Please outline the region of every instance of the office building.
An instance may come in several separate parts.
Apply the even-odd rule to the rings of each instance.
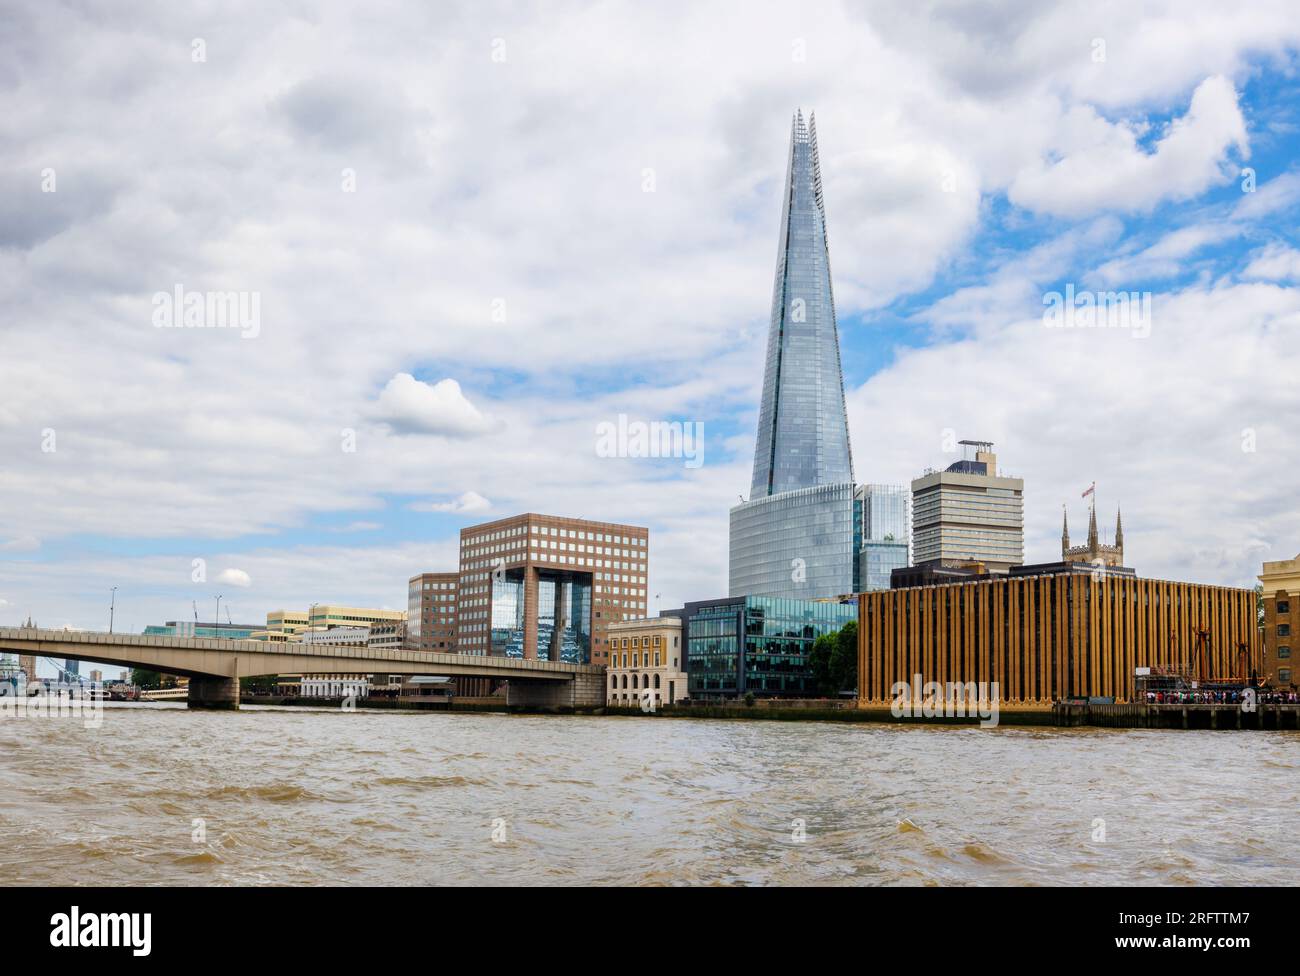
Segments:
[[[1003,573],[1023,562],[1023,480],[1000,474],[991,442],[964,440],[959,443],[975,457],[965,457],[941,471],[930,470],[912,482],[913,562],[918,567],[930,565],[949,567],[977,563],[994,573]]]
[[[858,589],[863,591],[889,589],[892,570],[908,567],[910,557],[910,493],[902,486],[867,484],[857,488],[857,497],[862,523],[860,548],[858,554]]]
[[[648,528],[528,513],[461,529],[457,599],[457,648],[459,652],[604,665],[609,659],[607,628],[611,622],[647,615]]]
[[[452,651],[456,649],[457,593],[459,574],[455,572],[424,573],[411,577],[408,583],[407,638],[412,647],[424,650]]]
[[[1294,688],[1299,683],[1294,668],[1293,648],[1297,646],[1297,637],[1300,633],[1300,554],[1293,559],[1264,562],[1259,577],[1262,593],[1264,653],[1261,676],[1274,687],[1286,689]]]
[[[855,492],[832,285],[815,120],[796,112],[792,125],[750,496],[730,511],[729,592],[732,597],[762,595],[811,600],[855,591],[860,520],[855,517]]]
[[[225,623],[215,623],[180,620],[167,622],[163,625],[149,625],[143,630],[143,635],[151,635],[193,638],[214,638],[230,640],[239,640],[250,639],[251,635],[264,629],[260,624],[256,625]]]
[[[368,627],[372,625],[405,621],[407,611],[382,608],[363,608],[331,604],[317,604],[312,606],[308,612],[308,629],[317,630],[326,630],[338,627]]]
[[[1095,697],[1134,701],[1137,668],[1155,668],[1201,682],[1247,678],[1260,658],[1254,593],[1249,590],[1139,578],[1109,571],[1100,575],[1079,564],[1059,563],[1018,569],[1013,575],[973,575],[954,582],[859,594],[859,704],[890,705],[894,684],[931,683],[998,684],[997,701],[1006,706],[1049,707],[1056,700]]]
[[[808,659],[816,637],[836,631],[857,617],[857,603],[828,600],[809,601],[759,596],[745,596],[688,603],[684,610],[687,656],[688,685],[691,701],[718,701],[742,698],[751,692],[756,697],[812,698],[818,693]]]
[[[652,698],[654,707],[674,704],[687,696],[687,677],[685,669],[685,650],[683,644],[681,611],[650,618],[641,618],[612,622],[608,628],[610,660],[607,673],[607,700],[610,705],[641,706],[644,699]]]

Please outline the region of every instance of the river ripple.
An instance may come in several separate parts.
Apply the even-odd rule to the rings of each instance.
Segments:
[[[1285,732],[973,729],[855,724],[375,712],[247,707],[238,713],[187,712],[182,705],[108,706],[97,730],[70,719],[7,717],[0,725],[0,868],[7,884],[860,884],[1159,884],[1296,884],[1300,879],[1294,827],[1300,796],[1300,734]],[[1105,840],[1094,840],[1096,818],[1104,820]],[[794,841],[801,820],[806,840]]]

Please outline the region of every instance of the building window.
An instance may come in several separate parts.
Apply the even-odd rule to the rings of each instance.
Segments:
[[[1287,614],[1290,612],[1289,607],[1289,601],[1278,601],[1276,607],[1276,612],[1279,614]]]
[[[1291,655],[1291,650],[1289,646],[1279,646],[1277,654],[1278,658],[1283,659],[1288,659]]]
[[[1290,668],[1283,668],[1278,670],[1278,679],[1281,684],[1291,684],[1291,677],[1292,673]]]
[[[1289,624],[1279,624],[1277,630],[1279,636],[1290,636],[1290,628]]]

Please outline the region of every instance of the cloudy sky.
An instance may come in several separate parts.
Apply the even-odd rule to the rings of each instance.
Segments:
[[[651,588],[662,608],[726,592],[727,509],[748,489],[790,119],[797,106],[816,111],[857,480],[900,484],[946,461],[945,437],[994,440],[1004,470],[1026,478],[1027,559],[1056,557],[1063,502],[1081,533],[1087,513],[1079,493],[1094,480],[1107,534],[1122,503],[1129,563],[1145,575],[1250,586],[1261,562],[1300,552],[1300,253],[1294,232],[1300,212],[1300,22],[1291,3],[1068,3],[544,4],[543,11],[496,3],[107,3],[34,0],[0,9],[0,622],[105,628],[114,585],[119,630],[211,613],[219,592],[238,623],[318,601],[402,607],[410,574],[455,567],[459,527],[527,510],[649,525]],[[703,423],[704,464],[599,456],[596,426],[619,417]],[[1066,290],[1151,292],[1146,328],[1047,329],[1044,298]],[[154,296],[233,291],[256,303],[256,328],[190,328]]]

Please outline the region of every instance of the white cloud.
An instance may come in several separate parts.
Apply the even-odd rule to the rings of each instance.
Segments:
[[[1215,151],[1236,152],[1237,100],[1205,79],[1274,84],[1300,33],[1291,3],[1258,3],[1248,17],[1217,2],[1137,5],[999,3],[992,11],[903,3],[827,6],[815,18],[780,2],[720,9],[668,2],[649,15],[606,5],[501,14],[466,2],[449,15],[412,2],[374,19],[343,3],[321,3],[310,25],[267,4],[234,4],[204,66],[187,60],[192,14],[162,6],[145,21],[32,2],[14,5],[22,29],[0,33],[0,63],[23,77],[0,149],[0,170],[19,175],[0,192],[0,289],[5,349],[0,361],[0,540],[42,540],[42,559],[0,560],[0,579],[12,599],[42,617],[101,626],[99,608],[77,596],[97,583],[150,582],[161,597],[118,595],[141,626],[189,612],[189,559],[43,555],[71,536],[199,538],[214,565],[242,565],[270,605],[327,599],[401,605],[410,574],[456,565],[455,535],[415,547],[295,547],[280,535],[377,511],[395,490],[454,505],[470,485],[491,496],[493,511],[548,511],[652,526],[652,587],[668,603],[726,591],[726,508],[748,483],[790,116],[797,103],[817,111],[835,285],[847,360],[879,352],[846,322],[955,270],[963,284],[929,318],[990,333],[993,349],[1051,273],[1070,269],[1081,249],[1066,244],[995,260],[966,246],[1010,184],[1049,160],[1102,158],[1080,185],[1084,204],[1126,210],[1147,190],[1164,198],[1222,179]],[[594,457],[593,424],[619,413],[704,420],[711,435],[705,468],[665,480],[641,464]],[[261,292],[262,332],[248,342],[229,331],[152,329],[148,297],[175,286]],[[882,414],[882,426],[856,431],[860,468],[924,450],[895,432],[909,424]],[[1019,392],[1058,437],[1092,437],[1093,413],[1048,402],[1033,389]],[[1115,399],[1136,415],[1164,416],[1161,402],[1138,394],[1169,381],[1159,363]],[[1300,185],[1281,176],[1240,202],[1241,220],[1265,216]],[[1171,448],[1149,491],[1176,492],[1199,441]],[[945,390],[959,376],[993,400],[997,387],[964,369],[965,346],[946,343]],[[1156,154],[1134,133],[1148,115],[1180,116]],[[1072,187],[1037,186],[1044,207],[1071,206]],[[1235,526],[1258,538],[1285,531],[1284,517]],[[1117,220],[1090,237],[1129,255]],[[32,176],[55,165],[60,192],[38,194]],[[1146,184],[1103,192],[1129,164]],[[509,63],[493,63],[487,39],[507,35]],[[1008,360],[1037,371],[1025,349],[1056,350],[1031,339]],[[250,553],[249,536],[266,536],[285,550]],[[1093,37],[1109,39],[1106,63],[1090,61]],[[1175,360],[1221,354],[1199,341]],[[44,428],[57,430],[58,452],[39,450]],[[342,170],[357,172],[356,193],[341,191]],[[791,60],[791,38],[806,40],[806,60]],[[343,429],[355,431],[357,451],[339,450]],[[656,192],[641,192],[644,169],[655,170]]]
[[[453,437],[470,437],[488,433],[496,428],[496,423],[477,409],[462,393],[459,383],[455,379],[446,378],[432,385],[417,380],[408,373],[399,373],[386,384],[377,401],[378,416],[398,432],[437,434]]]
[[[1172,121],[1149,153],[1138,143],[1144,127],[1135,123],[1109,122],[1088,105],[1073,106],[1061,119],[1057,135],[1048,155],[1023,169],[1009,187],[1009,197],[1015,204],[1043,213],[1074,218],[1102,210],[1149,212],[1164,200],[1184,200],[1232,179],[1239,170],[1229,160],[1233,148],[1242,159],[1250,153],[1246,129],[1231,80],[1220,76],[1205,79],[1194,91],[1186,115]]]
[[[1249,264],[1243,272],[1243,278],[1257,280],[1293,282],[1300,281],[1300,250],[1275,242],[1253,253]]]
[[[1139,340],[1123,329],[1048,330],[1038,316],[987,322],[977,337],[903,352],[896,363],[848,395],[854,444],[872,443],[871,465],[859,478],[906,484],[927,466],[938,467],[954,459],[940,452],[945,428],[961,437],[992,440],[1002,468],[1026,479],[1026,561],[1045,562],[1059,557],[1061,502],[1073,503],[1071,523],[1079,525],[1078,491],[1095,480],[1103,527],[1113,527],[1115,506],[1123,504],[1127,560],[1141,575],[1249,586],[1262,558],[1288,558],[1300,545],[1300,512],[1294,504],[1292,429],[1300,416],[1300,398],[1291,379],[1300,369],[1300,348],[1291,339],[1300,325],[1300,290],[1264,285],[1219,283],[1154,295],[1150,336]]]
[[[447,502],[436,502],[416,503],[410,506],[414,511],[459,513],[464,514],[484,512],[491,509],[491,502],[479,494],[473,491],[468,491],[463,493],[455,499]]]
[[[251,586],[252,580],[249,573],[241,569],[235,568],[225,568],[215,578],[215,582],[245,588]]]
[[[32,536],[19,536],[0,543],[0,551],[15,552],[27,552],[34,551],[40,548],[40,540]]]

